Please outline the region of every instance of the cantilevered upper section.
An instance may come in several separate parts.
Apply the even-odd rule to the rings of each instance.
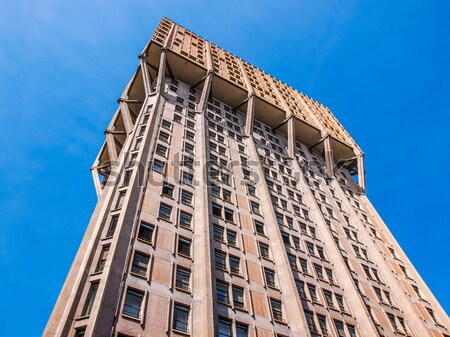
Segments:
[[[249,97],[255,94],[255,118],[282,131],[286,131],[287,126],[282,122],[292,116],[295,120],[296,139],[310,146],[315,146],[317,150],[323,151],[323,143],[319,141],[328,135],[335,162],[348,160],[362,153],[359,147],[327,107],[259,69],[181,26],[166,18],[162,18],[143,54],[156,76],[156,72],[162,47],[167,49],[167,69],[170,76],[180,80],[192,86],[203,86],[202,79],[210,72],[214,72],[211,95],[237,109],[244,106]]]

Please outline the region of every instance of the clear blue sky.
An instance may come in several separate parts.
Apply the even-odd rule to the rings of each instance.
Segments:
[[[0,112],[2,122],[0,168],[0,271],[0,335],[39,336],[42,332],[70,266],[97,200],[89,169],[104,139],[103,132],[117,106],[116,101],[138,64],[138,56],[161,18],[166,16],[221,46],[329,106],[366,153],[368,195],[416,267],[446,310],[450,312],[450,228],[449,171],[450,1],[349,1],[345,0],[287,1],[213,1],[155,1],[43,0],[37,1],[3,0],[0,15]]]

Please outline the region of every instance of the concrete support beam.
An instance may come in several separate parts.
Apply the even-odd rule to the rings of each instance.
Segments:
[[[245,136],[249,137],[252,135],[253,129],[253,125],[255,106],[255,96],[253,93],[250,97],[248,102],[246,116],[245,129],[244,134],[245,132]]]
[[[210,94],[211,87],[213,76],[213,72],[209,72],[206,78],[203,90],[202,91],[198,105],[197,113],[204,113],[207,103],[208,98]]]
[[[145,62],[146,55],[142,55],[144,56],[140,56],[140,66],[142,74],[143,81],[145,93],[147,97],[148,96],[152,93],[151,86],[152,82],[151,79],[147,64],[146,60]]]
[[[93,179],[96,192],[98,199],[100,196],[101,188],[101,184],[98,175],[98,169],[96,168],[91,168],[91,171]]]
[[[120,98],[119,102],[121,114],[124,123],[125,129],[127,134],[130,134],[132,131],[134,126],[132,121],[129,109],[128,104],[125,100],[121,100]]]
[[[288,121],[288,153],[289,157],[294,158],[295,156],[295,137],[296,139],[295,130],[295,119],[293,115],[291,115]]]
[[[286,118],[289,118],[288,123],[288,148],[287,150],[289,157],[294,158],[295,154],[295,131],[293,113],[289,107],[280,91],[279,91],[277,87],[272,79],[270,79],[270,84],[271,82],[272,87],[281,103],[282,106],[286,113]]]
[[[209,194],[207,182],[207,164],[208,159],[206,142],[207,136],[206,127],[207,129],[205,112],[206,108],[206,103],[210,93],[213,75],[212,67],[212,63],[208,62],[209,69],[197,108],[196,134],[198,141],[196,145],[195,162],[198,166],[194,173],[194,182],[195,186],[194,197],[194,203],[195,209],[194,213],[195,223],[195,227],[193,239],[193,284],[192,323],[193,327],[192,334],[196,336],[214,336],[214,316],[212,274],[211,266],[212,266],[210,235],[210,226],[211,224],[209,212],[210,207]]]
[[[244,133],[246,137],[250,137],[252,135],[253,129],[253,125],[255,106],[255,100],[256,96],[250,80],[240,59],[238,59],[238,61],[241,71],[243,75],[244,79],[248,92],[248,100],[246,120],[245,129]]]
[[[161,51],[159,68],[158,69],[157,81],[156,88],[156,92],[159,93],[161,92],[164,84],[165,78],[166,63],[167,55],[167,49],[163,48],[162,47]]]
[[[358,179],[358,184],[365,192],[366,188],[365,178],[364,159],[364,154],[360,154],[357,159],[357,163]]]
[[[113,134],[107,131],[105,131],[106,140],[107,144],[108,154],[109,152],[109,158],[111,162],[116,162],[118,157],[118,154],[116,148],[114,136]]]
[[[324,153],[326,169],[327,176],[330,178],[334,176],[334,171],[333,166],[334,168],[333,152],[331,146],[330,136],[328,135],[324,140]]]

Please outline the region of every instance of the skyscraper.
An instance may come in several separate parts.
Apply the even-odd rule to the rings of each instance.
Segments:
[[[46,328],[43,336],[145,337],[174,336],[266,337],[273,336],[418,336],[449,337],[449,319],[365,195],[363,152],[329,110],[318,102],[168,19],[163,19],[140,56],[140,65],[118,101],[118,108],[105,132],[106,139],[91,169],[99,200],[80,247]]]

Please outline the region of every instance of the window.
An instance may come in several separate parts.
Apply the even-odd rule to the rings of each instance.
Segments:
[[[256,191],[255,186],[251,185],[248,184],[247,187],[248,194],[251,196],[256,196]]]
[[[171,126],[172,124],[171,122],[167,120],[163,120],[161,125],[162,127],[163,128],[167,130],[171,130]]]
[[[211,185],[211,194],[216,197],[220,198],[220,192],[221,188],[219,186],[215,185]]]
[[[146,124],[148,121],[150,117],[151,116],[147,113],[146,113],[143,118],[142,123],[142,124]]]
[[[399,330],[396,322],[395,317],[393,314],[389,313],[387,313],[387,315],[392,326],[393,326],[394,330],[394,331],[398,331]]]
[[[264,235],[265,237],[264,225],[265,224],[259,221],[255,220],[254,222],[255,226],[255,230],[257,234]]]
[[[212,211],[213,215],[214,215],[218,217],[222,217],[222,206],[219,205],[215,203],[212,203]]]
[[[222,194],[223,200],[227,202],[232,202],[231,196],[231,192],[227,190],[223,189]]]
[[[270,259],[269,248],[269,246],[268,245],[261,242],[259,242],[260,253],[262,257],[266,259]]]
[[[405,322],[404,318],[397,316],[397,318],[399,322],[402,327],[404,332],[409,336],[411,336],[411,334]],[[351,335],[350,326],[351,325],[348,325],[348,328]],[[352,334],[351,337],[356,337],[356,332],[353,336]],[[444,337],[448,337],[449,336],[444,334]],[[354,331],[354,327],[352,325],[353,329]]]
[[[432,318],[434,322],[434,323],[439,324],[439,323],[435,315],[434,311],[430,308],[426,307],[426,309],[429,314]]]
[[[176,273],[175,284],[176,289],[180,289],[185,291],[189,291],[190,289],[190,270],[181,267],[177,267]]]
[[[288,233],[282,232],[281,233],[282,237],[284,244],[285,244],[289,246],[291,245],[290,241],[290,237]]]
[[[233,306],[236,308],[243,309],[245,308],[244,301],[244,289],[236,286],[233,286],[232,288],[233,300]]]
[[[81,327],[83,328],[77,328],[75,333],[75,337],[84,337],[85,335],[86,327]]]
[[[266,282],[269,287],[276,288],[275,277],[275,272],[272,270],[265,268],[264,269],[264,270]]]
[[[380,288],[376,287],[373,286],[373,288],[376,294],[379,301],[383,303],[384,301],[384,299],[382,295],[381,290]]]
[[[260,210],[260,205],[257,203],[253,201],[251,201],[251,208],[252,212],[258,215],[261,215]]]
[[[178,254],[186,257],[190,257],[191,255],[191,240],[181,237],[179,237],[178,242]]]
[[[290,265],[293,270],[297,270],[298,269],[297,264],[296,256],[295,256],[291,254],[287,254],[289,262]]]
[[[142,143],[142,138],[138,139],[137,138],[135,145],[134,150],[139,150]]]
[[[312,256],[316,256],[314,246],[315,245],[311,243],[307,241],[306,240],[306,244],[309,254]]]
[[[194,145],[193,145],[189,143],[185,142],[184,147],[184,151],[189,154],[193,154],[194,152]]]
[[[338,304],[339,308],[342,313],[346,313],[347,311],[345,307],[344,302],[342,295],[336,294],[335,293],[335,297]]]
[[[326,317],[321,315],[317,315],[317,317],[319,324],[321,332],[323,336],[329,336],[329,334],[326,321]]]
[[[234,211],[230,209],[226,208],[224,208],[225,218],[225,220],[230,222],[234,222]]]
[[[332,294],[331,292],[327,290],[323,290],[323,293],[328,306],[328,307],[333,308],[335,308],[333,299]]]
[[[180,114],[176,113],[174,113],[173,118],[173,122],[180,123],[181,123],[182,119],[182,116]]]
[[[141,223],[139,228],[138,235],[138,239],[148,242],[152,242],[153,235],[154,231],[154,226],[149,225],[144,223]]]
[[[218,281],[216,281],[216,291],[217,301],[228,305],[229,303],[230,305],[229,290],[229,285],[226,283]]]
[[[283,321],[282,309],[282,305],[281,301],[275,299],[271,299],[271,305],[273,317],[275,321]]]
[[[133,171],[130,169],[131,170],[126,170],[125,173],[123,181],[123,187],[125,187],[129,186],[129,184],[131,177]]]
[[[136,318],[140,318],[142,302],[144,297],[144,293],[133,289],[128,288],[130,289],[127,290],[123,309],[123,314],[132,317]]]
[[[133,167],[135,165],[137,157],[137,153],[135,153],[131,155],[128,165],[128,167]]]
[[[353,325],[347,324],[347,328],[350,335],[350,337],[357,337],[356,332],[355,326]]]
[[[308,284],[308,289],[310,296],[310,297],[313,302],[318,302],[318,299],[316,291],[316,287],[314,285],[310,284]]]
[[[302,271],[305,274],[310,274],[309,272],[308,265],[306,260],[300,258],[300,263]]]
[[[161,144],[157,144],[156,151],[155,150],[156,154],[157,154],[163,157],[166,157],[167,156],[168,148],[165,146]]]
[[[191,140],[189,141],[194,141],[195,134],[194,133],[190,131],[186,131],[186,136],[185,134],[186,139]]]
[[[216,224],[214,224],[213,227],[213,235],[214,239],[221,241],[224,241],[224,229],[223,227]]]
[[[314,321],[314,317],[313,313],[309,311],[304,311],[308,327],[310,332],[317,333],[318,331]]]
[[[231,337],[232,335],[231,325],[231,321],[224,319],[220,319],[219,317],[218,328],[218,337]]]
[[[108,246],[104,246],[101,251],[97,266],[96,267],[95,272],[102,272],[104,268],[109,252],[110,247]]]
[[[303,210],[303,214],[305,219],[310,220],[309,213],[307,210]]]
[[[236,337],[248,337],[248,326],[240,323],[236,323]]]
[[[187,333],[188,331],[189,312],[189,308],[178,304],[174,304],[173,317],[173,323],[172,328],[175,330]]]
[[[179,224],[181,226],[187,228],[191,228],[192,219],[192,215],[184,211],[180,211]]]
[[[230,255],[229,258],[230,269],[231,273],[238,274],[239,276],[240,272],[240,258],[232,255]]]
[[[236,232],[232,231],[228,229],[227,230],[227,243],[232,246],[237,246],[237,236]]]
[[[160,140],[166,143],[169,143],[169,140],[170,134],[166,132],[162,131],[160,131],[159,136],[159,140]]]
[[[286,216],[286,221],[289,228],[292,229],[294,228],[293,223],[293,219],[290,217]]]
[[[354,249],[355,255],[359,258],[361,258],[361,254],[358,246],[354,245],[352,245],[353,251]]]
[[[336,330],[339,337],[345,337],[345,334],[344,327],[343,323],[339,321],[335,321],[334,323],[335,323]]]
[[[115,230],[117,226],[118,220],[118,216],[114,216],[113,218],[112,216],[109,226],[106,236],[107,237],[112,237],[114,234]]]
[[[98,283],[94,283],[96,284],[91,284],[84,306],[82,311],[81,316],[89,316],[91,312],[92,308],[96,295],[98,288]]]
[[[223,252],[216,250],[215,253],[215,267],[224,270],[226,270],[226,254]]]
[[[163,174],[165,173],[165,162],[160,161],[162,160],[155,159],[154,158],[152,167],[153,171]]]
[[[188,191],[183,189],[182,191],[181,189],[181,202],[185,204],[190,205],[192,204],[193,195],[192,193]]]
[[[125,196],[125,192],[121,192],[119,195],[117,200],[115,209],[121,209],[122,206],[124,201]]]
[[[193,168],[194,163],[194,159],[190,157],[187,157],[185,156],[182,164],[186,167],[190,168],[188,169],[193,169],[194,167]]]
[[[182,183],[188,185],[192,185],[193,183],[193,175],[187,172],[184,172],[183,170],[182,175]]]
[[[278,225],[284,225],[284,218],[283,214],[276,212],[275,211],[276,218],[276,222],[277,220]]]
[[[304,299],[308,299],[307,298],[304,286],[304,282],[300,280],[296,279],[295,278],[296,289],[297,287],[297,292],[298,292],[300,297]]]
[[[195,129],[195,123],[189,120],[186,122],[186,127],[191,129]]]
[[[172,198],[173,196],[174,189],[174,185],[170,184],[166,182],[164,182],[162,188],[162,194],[164,195]]]
[[[159,214],[158,217],[165,220],[169,220],[170,221],[171,214],[172,210],[172,206],[165,204],[161,203],[160,206],[159,210]]]
[[[140,276],[144,276],[144,278],[147,274],[148,267],[149,261],[149,256],[141,253],[139,252],[135,252],[131,269],[131,273],[136,274]]]
[[[321,260],[327,260],[325,256],[323,248],[319,246],[316,246],[317,251],[319,256]]]
[[[383,291],[384,295],[388,302],[390,306],[394,306],[393,305],[390,294],[388,291],[384,290]]]
[[[306,224],[302,223],[300,223],[300,227],[302,234],[307,235],[308,235],[307,228]]]
[[[331,269],[325,268],[325,269],[328,279],[331,284],[336,284],[336,282],[334,278],[333,271]]]
[[[314,263],[314,268],[318,279],[323,280],[324,280],[323,269],[321,265],[315,264]]]

